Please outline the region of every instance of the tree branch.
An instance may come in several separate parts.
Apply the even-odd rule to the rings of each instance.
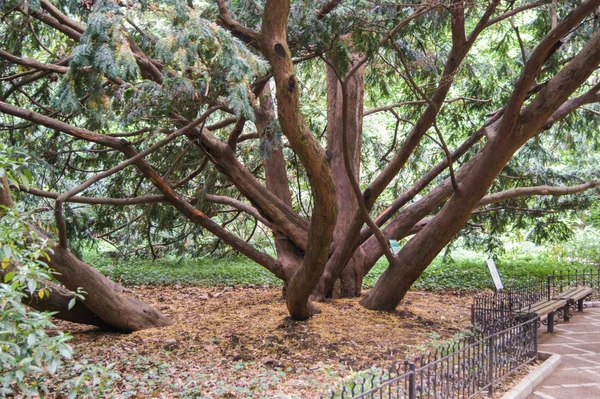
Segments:
[[[219,11],[219,18],[218,23],[230,31],[235,36],[246,43],[256,46],[260,40],[260,33],[246,27],[241,24],[237,21],[231,17],[224,0],[215,0],[217,4]]]
[[[600,186],[600,180],[595,180],[580,185],[559,187],[546,185],[542,186],[524,187],[517,188],[487,195],[482,198],[478,205],[480,207],[499,202],[522,197],[545,195],[546,196],[561,196],[574,194],[589,190]]]
[[[65,133],[80,139],[93,142],[117,149],[122,152],[129,158],[136,158],[135,164],[142,174],[161,192],[166,196],[169,202],[191,221],[200,225],[235,249],[266,268],[278,277],[283,279],[283,272],[280,263],[268,255],[259,251],[220,226],[202,212],[197,209],[174,191],[150,165],[142,157],[137,157],[138,153],[133,147],[122,143],[119,139],[70,125],[34,112],[15,107],[0,101],[0,111]]]

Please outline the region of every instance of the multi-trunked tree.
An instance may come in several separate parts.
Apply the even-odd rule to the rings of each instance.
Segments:
[[[527,208],[527,198],[581,193],[599,186],[593,170],[567,176],[519,171],[511,162],[549,137],[558,142],[567,129],[580,129],[580,145],[594,140],[598,130],[589,119],[597,116],[592,104],[599,102],[600,34],[597,27],[599,1],[430,1],[399,3],[291,1],[239,2],[51,1],[2,3],[1,96],[2,140],[22,148],[47,166],[36,187],[3,184],[1,204],[12,207],[10,189],[26,202],[33,196],[52,201],[55,243],[50,263],[62,284],[72,291],[81,286],[88,294],[86,300],[70,313],[58,287],[35,305],[61,311],[58,316],[127,331],[170,324],[167,317],[126,295],[126,291],[80,260],[68,248],[82,228],[72,204],[93,204],[95,234],[108,238],[124,233],[145,239],[155,256],[155,237],[168,237],[172,244],[194,251],[205,230],[230,247],[258,263],[284,281],[287,307],[292,319],[306,319],[319,309],[314,303],[331,296],[360,296],[362,279],[383,255],[390,266],[360,303],[368,309],[393,310],[432,260],[474,218],[511,210],[534,216],[542,210]],[[273,234],[275,255],[252,243],[247,235],[259,226]],[[408,238],[397,255],[388,250],[387,240]],[[390,129],[367,121],[374,117],[385,124],[384,112],[394,116]],[[377,141],[390,146],[376,156]]]

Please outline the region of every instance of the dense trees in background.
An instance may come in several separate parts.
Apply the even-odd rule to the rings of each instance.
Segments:
[[[169,324],[164,316],[127,296],[123,289],[74,256],[77,245],[93,238],[105,240],[124,252],[146,250],[155,258],[164,248],[193,256],[229,247],[257,262],[285,282],[287,307],[293,319],[306,319],[318,309],[313,301],[360,295],[361,281],[382,255],[391,265],[361,302],[368,309],[393,310],[426,267],[459,234],[469,243],[494,248],[495,234],[511,228],[527,228],[532,239],[539,241],[569,233],[559,215],[592,205],[598,181],[597,157],[600,45],[598,0],[576,1],[418,1],[412,2],[326,1],[109,1],[0,1],[2,17],[0,28],[0,135],[2,142],[31,156],[35,181],[29,186],[3,175],[2,205],[12,206],[11,192],[21,210],[35,210],[40,225],[55,242],[50,263],[60,274],[55,277],[71,291],[81,287],[89,294],[82,306],[109,326],[126,331]],[[399,254],[392,254],[386,240],[404,240]]]

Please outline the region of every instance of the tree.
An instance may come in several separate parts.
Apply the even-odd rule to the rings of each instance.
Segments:
[[[391,264],[361,303],[369,309],[393,310],[436,255],[474,219],[474,226],[520,223],[545,211],[530,206],[541,195],[548,210],[573,209],[590,203],[588,194],[558,205],[552,197],[585,192],[599,185],[594,168],[579,168],[576,173],[549,173],[549,141],[564,155],[572,154],[574,143],[582,148],[596,140],[595,105],[600,99],[597,68],[600,63],[600,35],[596,27],[599,1],[430,1],[390,4],[267,0],[264,4],[217,1],[215,6],[193,1],[115,2],[106,0],[83,2],[42,0],[28,3],[4,2],[1,34],[4,42],[0,110],[4,115],[4,138],[47,163],[37,188],[18,186],[20,200],[35,203],[27,194],[53,200],[57,265],[69,264],[71,279],[59,276],[68,287],[83,286],[100,304],[108,300],[110,292],[88,283],[103,278],[95,274],[82,278],[78,272],[91,270],[66,249],[94,227],[106,240],[124,233],[133,243],[145,239],[152,255],[156,257],[157,239],[194,254],[208,242],[215,250],[221,242],[263,266],[285,282],[287,307],[293,319],[308,319],[318,308],[312,303],[330,296],[360,296],[361,280],[383,254]],[[258,227],[266,227],[275,239],[276,259],[250,239]],[[386,240],[408,238],[398,255],[391,254]],[[95,222],[73,207],[75,203],[92,204]],[[571,129],[580,136],[571,143],[558,139]],[[528,167],[532,160],[544,161],[545,171]],[[203,236],[205,230],[217,238],[216,242]]]

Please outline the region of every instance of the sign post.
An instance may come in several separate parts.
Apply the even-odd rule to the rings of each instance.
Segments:
[[[494,259],[488,259],[486,262],[491,275],[497,290],[499,291],[503,289],[503,285],[499,274],[496,266],[493,260]]]

